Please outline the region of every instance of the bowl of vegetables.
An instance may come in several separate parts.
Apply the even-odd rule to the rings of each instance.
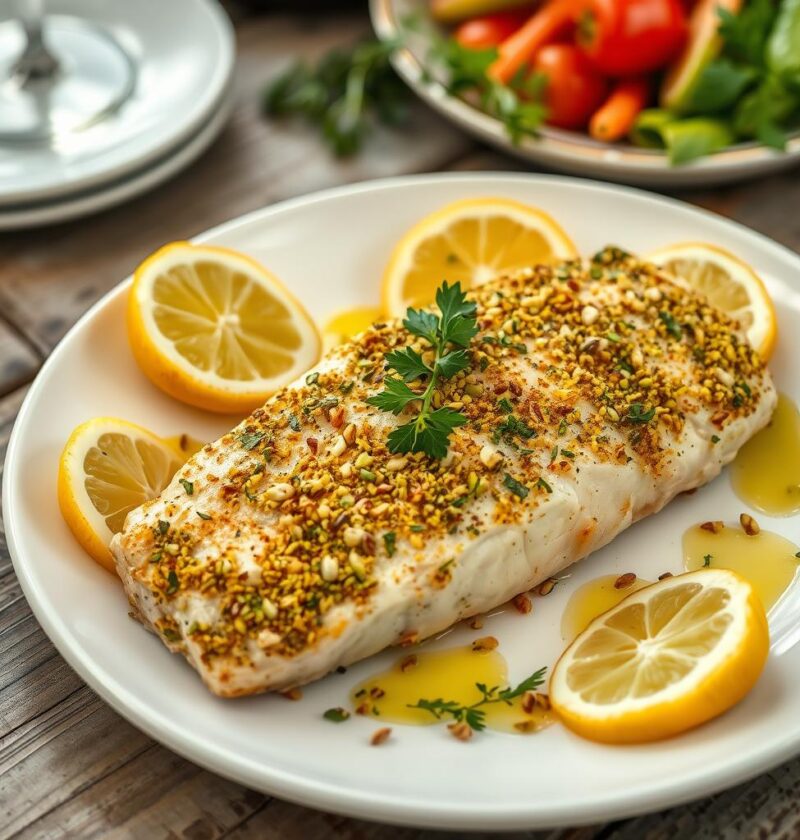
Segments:
[[[539,0],[370,0],[372,20],[379,39],[393,46],[392,60],[397,73],[430,105],[479,138],[538,164],[571,173],[642,185],[672,187],[720,184],[780,170],[800,161],[800,0]]]

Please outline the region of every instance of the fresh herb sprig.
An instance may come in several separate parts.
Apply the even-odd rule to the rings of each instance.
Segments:
[[[434,31],[428,35],[430,42],[427,58],[430,73],[437,70],[441,72],[443,84],[451,95],[463,98],[474,98],[485,112],[499,120],[503,124],[512,143],[517,145],[525,135],[536,136],[547,115],[547,110],[542,101],[548,78],[540,73],[529,73],[527,68],[513,79],[508,86],[493,80],[487,72],[498,56],[497,48],[476,49],[462,46],[455,39],[443,37]]]
[[[406,117],[409,91],[391,68],[390,57],[399,44],[395,41],[365,40],[348,49],[336,49],[326,54],[313,66],[303,62],[296,63],[272,82],[264,93],[263,110],[269,116],[299,116],[318,126],[324,139],[337,155],[346,156],[358,152],[373,123],[397,124]]]
[[[432,399],[439,383],[468,368],[471,362],[467,347],[478,331],[475,302],[468,301],[459,283],[450,286],[445,281],[436,292],[436,304],[440,311],[439,315],[426,310],[409,308],[403,323],[408,332],[426,342],[434,350],[434,357],[431,364],[426,363],[420,354],[411,347],[393,351],[386,355],[386,368],[395,372],[398,376],[385,379],[383,392],[366,399],[368,403],[382,410],[398,415],[413,404],[421,403],[415,418],[393,430],[388,437],[388,448],[393,453],[423,452],[433,458],[441,459],[446,456],[451,432],[468,421],[462,413],[449,408],[432,409]],[[425,389],[418,394],[407,383],[419,380],[426,381]]]
[[[517,145],[523,137],[537,135],[547,113],[542,99],[547,80],[545,75],[522,71],[507,85],[491,79],[486,72],[497,56],[497,48],[472,49],[428,26],[418,16],[406,16],[399,37],[385,41],[364,40],[349,48],[337,48],[326,54],[314,65],[302,62],[293,65],[270,84],[264,93],[263,112],[271,117],[298,116],[318,127],[323,138],[338,156],[348,156],[358,151],[375,122],[397,126],[408,119],[410,92],[394,71],[390,61],[393,54],[407,43],[416,30],[428,45],[424,71],[427,77],[437,76],[449,94],[471,101],[503,124],[511,141]]]
[[[530,691],[534,691],[544,683],[547,667],[542,667],[515,687],[502,689],[498,686],[488,687],[482,683],[476,683],[476,687],[481,695],[479,700],[469,705],[464,705],[455,701],[438,698],[433,700],[421,699],[415,704],[409,704],[409,708],[418,708],[429,712],[439,720],[449,717],[458,722],[464,722],[474,731],[481,731],[486,728],[484,708],[488,705],[502,702],[510,705],[512,700]]]

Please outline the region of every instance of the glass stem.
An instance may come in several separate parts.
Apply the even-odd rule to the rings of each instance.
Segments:
[[[14,75],[23,84],[30,81],[52,78],[58,70],[58,62],[47,47],[44,40],[43,27],[44,15],[43,0],[18,0],[19,4],[18,16],[25,31],[26,41],[25,49],[14,67]]]

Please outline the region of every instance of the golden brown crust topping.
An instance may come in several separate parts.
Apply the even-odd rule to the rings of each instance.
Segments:
[[[198,475],[191,460],[182,475],[194,475],[194,491],[212,511],[184,517],[171,508],[152,530],[152,560],[134,574],[165,600],[189,594],[219,599],[219,619],[192,624],[184,633],[210,657],[222,653],[248,662],[247,644],[255,642],[267,652],[290,656],[343,629],[324,618],[343,601],[364,609],[382,568],[396,577],[413,573],[413,558],[436,542],[448,552],[427,584],[446,587],[452,563],[466,544],[493,523],[515,523],[546,499],[561,476],[571,477],[581,459],[622,464],[634,461],[642,470],[657,476],[675,455],[674,446],[689,414],[704,412],[719,430],[756,405],[763,365],[730,320],[697,295],[672,282],[659,269],[608,248],[591,262],[537,267],[475,290],[479,333],[470,346],[472,367],[440,385],[432,404],[463,411],[469,422],[453,434],[447,460],[438,462],[422,454],[393,454],[387,450],[387,433],[399,420],[364,403],[381,385],[387,351],[411,345],[424,356],[429,350],[397,323],[376,324],[307,376],[302,386],[285,388],[233,431],[203,451],[224,466],[224,474]],[[236,547],[244,537],[255,542],[256,570],[244,567]],[[171,624],[162,630],[175,643],[180,629]],[[217,549],[211,560],[203,550],[211,536]],[[245,518],[253,521],[246,536],[236,528]],[[401,548],[406,565],[387,562]]]

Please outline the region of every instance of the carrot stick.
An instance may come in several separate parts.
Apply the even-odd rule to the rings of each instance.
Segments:
[[[514,77],[518,70],[531,60],[536,52],[555,36],[573,20],[578,6],[577,0],[550,0],[535,12],[522,27],[499,45],[497,58],[489,68],[488,73],[489,77],[500,83],[506,84]]]
[[[605,101],[592,117],[589,124],[589,133],[594,139],[610,142],[620,139],[629,133],[638,115],[646,106],[650,92],[650,86],[647,77],[636,77],[618,81]]]

